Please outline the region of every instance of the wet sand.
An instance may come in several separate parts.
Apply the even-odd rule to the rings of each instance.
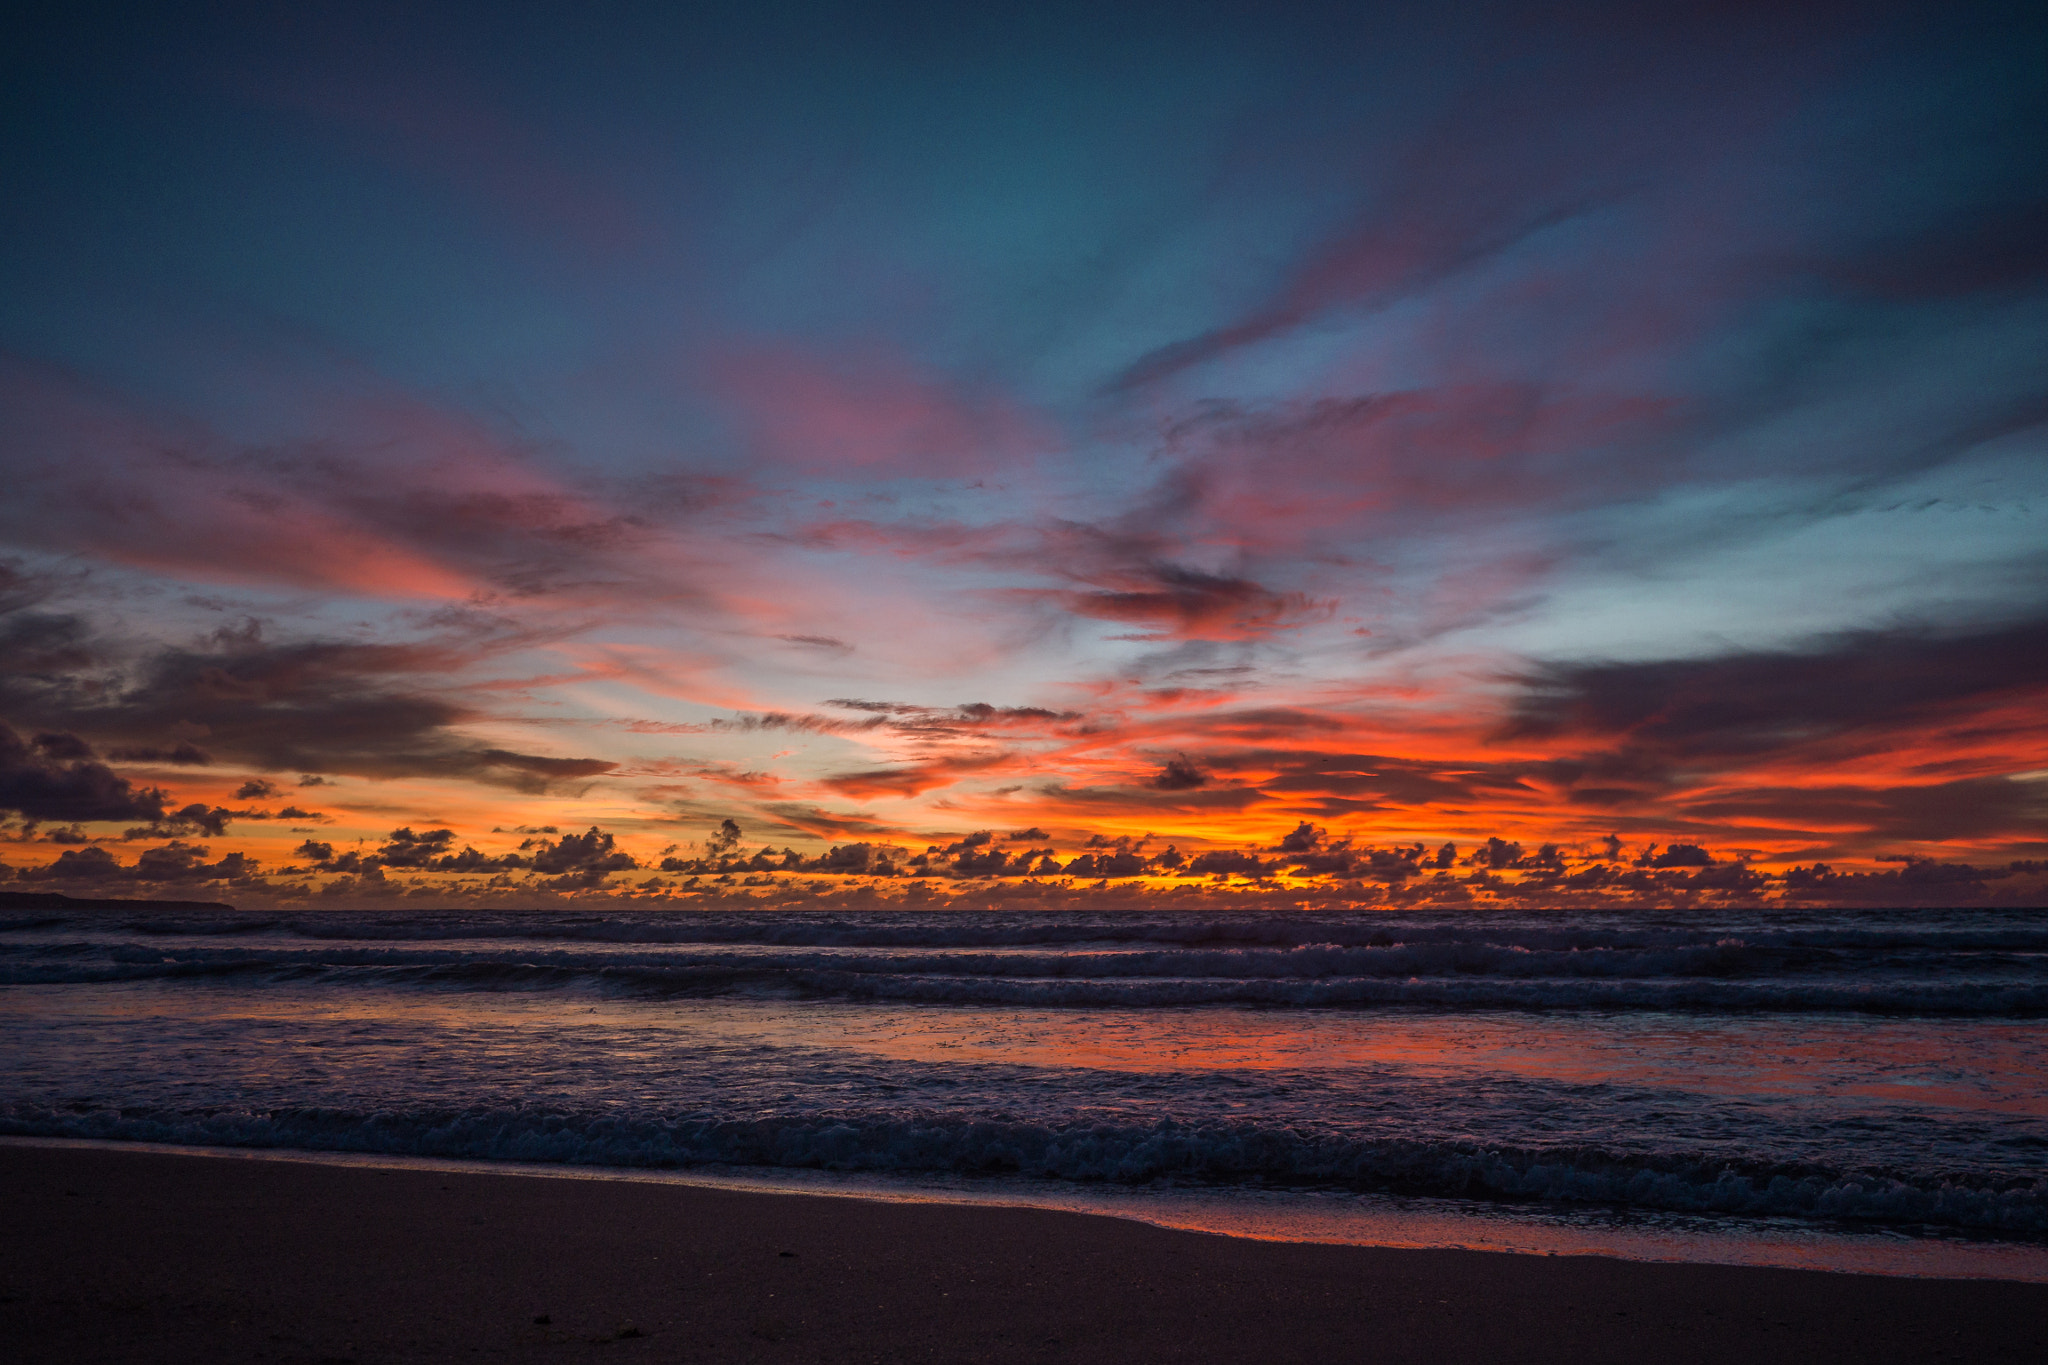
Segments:
[[[0,1343],[20,1362],[841,1361],[1597,1362],[2034,1361],[2048,1359],[2048,1284],[1882,1278],[1807,1271],[1255,1242],[1046,1210],[917,1204],[487,1173],[379,1169],[112,1150],[0,1146]]]

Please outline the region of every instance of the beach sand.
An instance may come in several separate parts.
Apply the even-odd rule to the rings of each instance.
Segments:
[[[822,1361],[1622,1362],[2048,1361],[2048,1284],[1865,1277],[1790,1270],[1261,1242],[1166,1230],[1129,1221],[1034,1209],[903,1203],[641,1183],[12,1145],[0,1147],[0,1343],[19,1362]]]

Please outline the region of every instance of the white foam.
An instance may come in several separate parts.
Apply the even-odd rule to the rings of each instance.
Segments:
[[[669,1171],[373,1154],[263,1150],[54,1138],[0,1137],[0,1144],[123,1150],[232,1159],[301,1162],[368,1169],[415,1169],[673,1185],[897,1202],[1040,1208],[1127,1219],[1173,1229],[1267,1241],[1560,1256],[1595,1256],[1634,1261],[1762,1266],[1903,1277],[1999,1279],[2048,1284],[2048,1245],[1841,1231],[1783,1220],[1632,1219],[1610,1214],[1548,1216],[1443,1200],[1311,1191],[1147,1189],[935,1177],[913,1178],[745,1168]]]

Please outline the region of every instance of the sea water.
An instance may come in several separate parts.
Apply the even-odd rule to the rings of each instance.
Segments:
[[[0,919],[0,1135],[354,1154],[354,1160],[462,1159],[908,1198],[1040,1203],[1248,1235],[1411,1245],[1458,1245],[2048,1279],[2048,912],[1769,910],[1605,913],[721,912],[599,911],[15,912]]]

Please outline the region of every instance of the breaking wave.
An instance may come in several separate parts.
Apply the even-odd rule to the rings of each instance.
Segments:
[[[1522,1147],[1374,1138],[1248,1122],[1077,1122],[1055,1125],[941,1112],[830,1112],[747,1118],[701,1115],[656,1118],[532,1108],[357,1112],[327,1108],[192,1113],[135,1108],[72,1110],[16,1104],[0,1112],[0,1134],[637,1167],[744,1166],[922,1174],[1014,1175],[1131,1183],[1162,1181],[1325,1187],[1447,1197],[1602,1204],[1671,1212],[1823,1219],[1900,1226],[1934,1226],[2031,1238],[2048,1234],[2048,1180],[1919,1178],[1892,1172],[1733,1160],[1704,1154],[1624,1152],[1592,1146]]]
[[[1667,946],[1539,948],[1467,940],[1351,946],[1033,951],[840,950],[680,945],[647,951],[595,944],[569,949],[497,943],[440,947],[360,944],[164,945],[67,940],[0,945],[0,985],[76,984],[150,980],[224,980],[484,991],[585,990],[640,997],[754,994],[944,1004],[1121,1008],[1210,1005],[1552,1010],[1843,1011],[1862,1013],[2025,1017],[2048,1013],[2048,982],[2031,956],[2005,949],[1920,953],[1913,959],[1833,948],[1759,946],[1741,938]]]
[[[1740,1217],[1789,1217],[2048,1242],[2048,1113],[2039,1096],[2043,1044],[2032,1020],[2048,1015],[2048,915],[2027,910],[1589,913],[602,912],[342,911],[240,914],[165,909],[24,914],[0,920],[0,1134],[630,1166],[742,1166],[1264,1188],[1303,1187]]]
[[[2033,911],[2007,914],[2002,923],[1985,925],[1986,911],[1971,911],[1969,925],[1943,923],[1942,912],[1868,912],[1846,927],[1837,917],[1775,909],[1765,924],[1752,915],[1674,920],[1646,914],[1475,911],[1408,918],[1379,911],[1336,916],[1299,912],[1229,917],[1185,913],[1064,911],[1050,914],[893,911],[873,914],[684,912],[568,913],[549,911],[322,911],[286,915],[214,914],[126,916],[104,921],[125,933],[149,936],[265,936],[311,940],[381,942],[495,940],[540,943],[754,945],[791,948],[1056,948],[1155,946],[1168,949],[1479,944],[1547,951],[1680,949],[1707,946],[1733,935],[1759,951],[1838,950],[1869,953],[1976,952],[2048,953],[2048,919]],[[94,922],[84,914],[0,922],[0,931]]]

